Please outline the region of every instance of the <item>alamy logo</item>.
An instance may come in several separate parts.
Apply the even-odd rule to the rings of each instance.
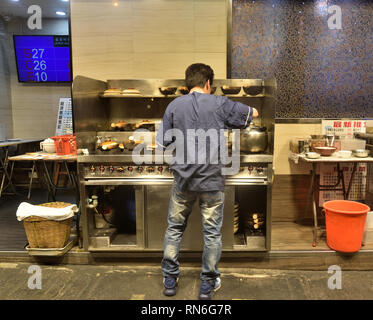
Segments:
[[[342,272],[340,267],[336,265],[333,265],[328,268],[328,273],[330,273],[333,275],[329,277],[328,282],[328,287],[330,290],[341,289],[342,289]]]
[[[28,269],[27,273],[31,274],[31,275],[28,280],[28,288],[32,290],[39,289],[39,290],[42,289],[42,274],[40,266],[35,265],[31,265]]]
[[[139,129],[133,132],[133,140],[143,141],[144,143],[137,145],[132,152],[132,159],[136,165],[144,164],[161,164],[165,162],[169,164],[203,164],[222,165],[221,171],[222,175],[233,175],[239,173],[240,161],[240,129],[232,129],[232,152],[229,151],[227,141],[228,131],[223,129],[219,130],[212,128],[206,131],[202,129],[188,129],[185,136],[181,130],[174,128],[163,132],[161,128],[157,142],[160,147],[155,149],[154,160],[152,156],[152,150],[147,148],[153,141],[153,133],[145,129]]]
[[[342,10],[340,6],[336,5],[332,5],[327,8],[329,14],[333,14],[327,20],[329,30],[330,29],[342,29]]]
[[[28,7],[28,9],[27,13],[32,15],[28,18],[27,23],[27,25],[30,30],[38,29],[41,30],[42,28],[42,10],[40,6],[38,5],[32,5]]]

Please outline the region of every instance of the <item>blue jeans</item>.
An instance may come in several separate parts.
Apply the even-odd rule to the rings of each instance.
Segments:
[[[172,187],[168,213],[168,226],[166,230],[164,241],[164,254],[162,262],[162,273],[164,277],[178,277],[180,273],[178,260],[180,245],[184,231],[187,225],[187,221],[193,207],[195,201],[199,196],[199,204],[201,213],[204,239],[204,246],[202,260],[202,265],[201,280],[213,280],[220,276],[218,265],[221,255],[222,242],[221,239],[221,230],[223,219],[224,193],[220,191],[202,192],[178,191],[175,185]]]

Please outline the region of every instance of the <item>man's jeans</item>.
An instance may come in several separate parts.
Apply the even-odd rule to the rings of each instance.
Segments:
[[[181,241],[183,233],[186,227],[188,218],[192,210],[195,201],[199,196],[199,204],[201,213],[204,239],[204,246],[202,260],[202,265],[201,280],[213,280],[220,276],[218,265],[221,255],[222,242],[221,241],[221,230],[223,219],[224,193],[220,191],[202,192],[188,192],[190,191],[179,192],[174,184],[172,188],[168,212],[168,227],[166,230],[164,242],[164,256],[162,262],[162,273],[164,277],[178,277],[180,273],[178,259]]]

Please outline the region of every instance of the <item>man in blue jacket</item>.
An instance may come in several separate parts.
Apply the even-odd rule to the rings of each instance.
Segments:
[[[194,203],[198,197],[202,219],[204,242],[202,261],[201,283],[199,295],[199,299],[211,299],[212,294],[220,288],[221,284],[218,264],[221,254],[221,230],[223,219],[224,195],[225,177],[222,173],[223,164],[221,160],[215,162],[222,147],[222,139],[199,139],[198,134],[191,136],[190,132],[220,132],[224,129],[238,129],[247,127],[253,118],[258,116],[257,110],[242,103],[233,101],[223,96],[210,95],[214,77],[214,73],[210,66],[200,63],[189,65],[185,73],[186,86],[190,90],[189,94],[174,99],[168,106],[157,134],[157,144],[164,148],[172,144],[176,145],[176,154],[179,148],[184,148],[181,153],[182,162],[179,157],[171,167],[174,177],[174,183],[171,192],[168,215],[168,226],[166,230],[164,241],[164,254],[162,262],[162,270],[165,296],[172,296],[176,294],[178,280],[180,272],[178,259],[181,239]],[[203,149],[201,143],[207,144],[207,152],[199,152]]]

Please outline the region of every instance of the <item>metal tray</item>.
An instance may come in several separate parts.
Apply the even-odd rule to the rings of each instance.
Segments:
[[[31,256],[61,256],[68,252],[74,245],[76,240],[75,238],[69,241],[65,247],[61,248],[30,248],[28,244],[28,246],[26,246],[26,249]]]

